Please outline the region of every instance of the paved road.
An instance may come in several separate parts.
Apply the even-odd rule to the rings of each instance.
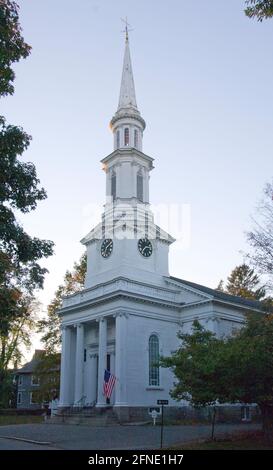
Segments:
[[[160,426],[123,426],[93,427],[72,425],[56,424],[29,424],[25,425],[0,426],[0,449],[7,449],[14,445],[13,449],[34,449],[50,449],[48,448],[61,449],[100,450],[107,449],[158,449],[160,446]],[[209,438],[211,430],[210,426],[204,425],[195,426],[166,426],[164,429],[164,446],[168,446],[197,439]],[[235,431],[242,431],[260,429],[260,425],[250,424],[229,425],[216,425],[216,435],[221,436],[232,433]],[[38,441],[48,442],[44,445],[29,443],[7,439],[5,437],[15,437]]]

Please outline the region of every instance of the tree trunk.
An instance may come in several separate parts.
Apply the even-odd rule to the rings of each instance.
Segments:
[[[265,441],[272,444],[273,442],[273,405],[269,404],[264,404],[264,403],[260,406],[262,417],[262,425]]]

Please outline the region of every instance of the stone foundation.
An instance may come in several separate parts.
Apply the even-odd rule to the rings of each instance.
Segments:
[[[69,408],[58,409],[58,414],[50,419],[51,423],[84,424],[94,426],[102,426],[132,423],[152,423],[153,420],[148,407],[116,407],[108,406],[106,407],[87,407],[77,408],[73,407]],[[212,421],[213,411],[213,407],[208,407],[200,409],[195,409],[189,406],[180,407],[170,406],[164,406],[164,423],[168,425],[177,424],[186,424],[190,425],[199,424],[210,424]],[[247,422],[260,422],[260,412],[257,406],[248,406],[247,414],[244,410],[245,407],[240,405],[236,406],[216,406],[216,423],[228,423],[233,424]],[[161,422],[161,413],[157,417],[157,423]],[[159,408],[161,412],[161,407],[154,405]]]
[[[211,423],[213,412],[213,407],[209,407],[197,409],[187,406],[182,407],[164,406],[164,422],[167,424],[174,424],[179,423],[184,424]],[[239,405],[233,406],[216,406],[216,423],[230,423],[255,422],[260,421],[260,412],[258,406],[249,406],[250,412],[249,419],[244,419],[243,406]],[[113,410],[116,414],[120,423],[135,422],[143,422],[152,421],[152,416],[148,413],[149,409],[148,407],[114,407]],[[161,413],[157,418],[161,420]]]

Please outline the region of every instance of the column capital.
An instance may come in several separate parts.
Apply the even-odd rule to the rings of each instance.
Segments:
[[[122,311],[120,312],[115,312],[117,313],[113,314],[113,318],[122,317],[128,318],[129,316],[130,315],[126,312],[122,312]]]
[[[81,322],[80,322],[73,324],[73,327],[76,328],[82,328],[83,327],[83,323]]]
[[[205,322],[208,323],[210,321],[216,321],[217,323],[221,320],[220,319],[216,314],[213,314],[211,315],[205,319]]]
[[[96,321],[98,323],[102,322],[107,321],[107,316],[103,316],[98,318],[94,321]]]

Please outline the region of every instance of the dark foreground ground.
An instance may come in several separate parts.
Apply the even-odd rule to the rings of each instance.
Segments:
[[[125,426],[93,427],[73,425],[53,424],[17,424],[17,425],[0,426],[0,450],[9,449],[15,450],[40,449],[75,449],[83,450],[126,449],[132,450],[141,449],[156,449],[160,448],[160,426],[135,426],[131,425]],[[181,425],[179,426],[168,426],[164,427],[163,442],[164,447],[180,446],[181,443],[186,443],[179,448],[190,448],[190,442],[199,439],[209,439],[212,427],[205,425]],[[234,425],[226,424],[216,425],[216,437],[223,438],[239,432],[246,432],[260,430],[260,424],[242,424]]]

